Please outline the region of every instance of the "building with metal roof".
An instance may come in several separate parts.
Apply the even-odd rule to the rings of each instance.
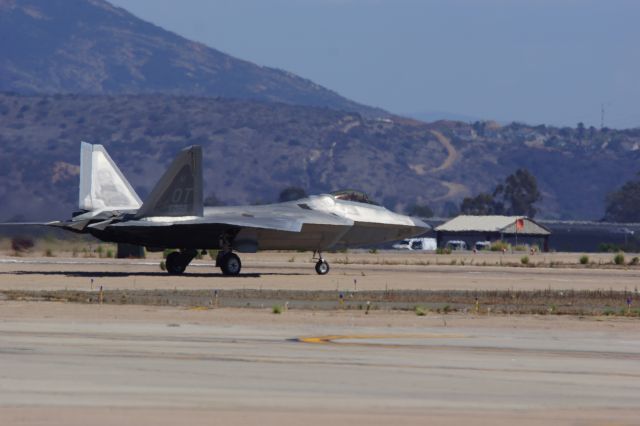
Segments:
[[[464,241],[468,247],[474,247],[478,241],[491,241],[502,240],[516,245],[521,244],[538,245],[548,252],[548,240],[551,233],[549,229],[529,218],[524,216],[477,216],[461,215],[435,228],[438,247],[443,247],[450,241]]]

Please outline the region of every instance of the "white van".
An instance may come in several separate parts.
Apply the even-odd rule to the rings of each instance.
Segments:
[[[465,250],[467,249],[467,245],[465,241],[459,240],[451,240],[446,243],[445,247],[453,251],[458,250]]]
[[[420,251],[431,251],[436,250],[437,246],[436,243],[436,239],[432,238],[411,238],[400,241],[392,246],[395,249],[405,250]]]
[[[474,246],[475,250],[479,251],[486,250],[490,250],[491,248],[491,242],[489,241],[476,241],[475,245]]]

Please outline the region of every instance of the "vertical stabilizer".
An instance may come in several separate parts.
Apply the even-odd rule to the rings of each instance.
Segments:
[[[88,211],[101,210],[134,210],[139,208],[142,204],[140,199],[102,145],[93,145],[82,141],[81,150],[79,209]]]
[[[203,193],[202,170],[202,150],[200,146],[192,146],[181,151],[144,202],[136,216],[140,218],[154,216],[168,216],[172,217],[183,216],[203,216]]]

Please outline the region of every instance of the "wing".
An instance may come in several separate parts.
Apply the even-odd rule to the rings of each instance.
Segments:
[[[242,208],[221,208],[209,209],[203,217],[192,216],[178,217],[150,217],[137,220],[125,221],[111,224],[110,227],[156,227],[177,226],[214,225],[244,228],[273,230],[291,232],[300,232],[305,224],[351,227],[354,223],[352,220],[329,213],[308,210],[298,211],[275,206],[271,209],[267,206],[253,206]]]

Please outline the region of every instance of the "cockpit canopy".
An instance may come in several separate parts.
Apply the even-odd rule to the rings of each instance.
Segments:
[[[379,204],[369,199],[368,195],[362,191],[354,190],[348,189],[350,190],[345,190],[335,191],[331,193],[336,199],[342,200],[362,203],[374,205],[379,205]]]

